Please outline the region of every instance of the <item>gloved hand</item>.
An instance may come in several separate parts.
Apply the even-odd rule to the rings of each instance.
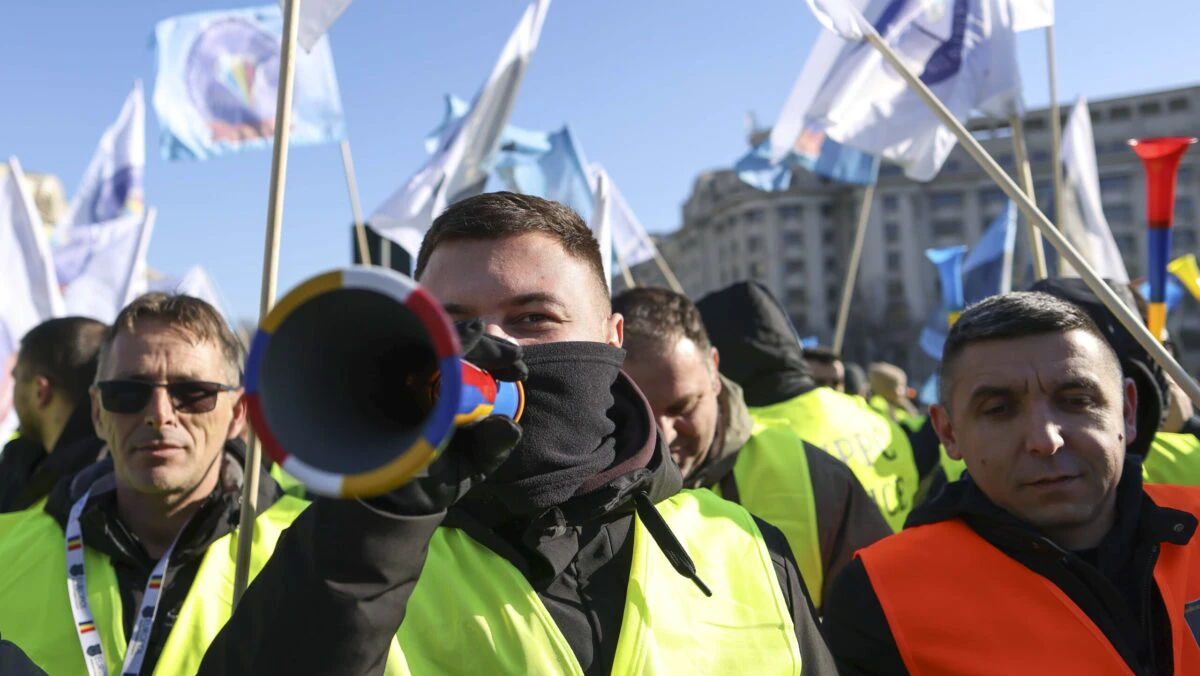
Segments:
[[[497,415],[486,418],[469,426],[455,430],[450,441],[437,458],[410,482],[384,495],[365,500],[367,504],[390,513],[408,516],[430,515],[447,509],[499,467],[521,438],[521,427],[509,418]],[[463,359],[487,371],[498,380],[523,381],[528,377],[528,369],[522,359],[521,346],[485,334],[483,321],[477,319],[455,323],[463,350]]]

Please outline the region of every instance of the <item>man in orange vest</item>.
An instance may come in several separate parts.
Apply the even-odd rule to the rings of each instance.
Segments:
[[[1200,508],[1200,488],[1142,484],[1139,458],[1126,454],[1126,444],[1136,437],[1137,389],[1122,373],[1115,353],[1087,314],[1072,304],[1042,293],[1013,293],[989,298],[964,312],[947,337],[941,369],[940,404],[931,408],[932,421],[950,457],[965,460],[969,474],[911,514],[903,531],[862,550],[836,581],[825,604],[825,629],[842,674],[1051,674],[1200,674],[1200,538],[1194,537]]]

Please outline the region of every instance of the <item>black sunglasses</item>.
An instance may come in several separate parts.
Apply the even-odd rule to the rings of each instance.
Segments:
[[[214,382],[198,381],[188,381],[168,383],[154,383],[131,380],[112,380],[97,383],[103,408],[110,412],[122,414],[133,414],[141,412],[151,399],[156,388],[165,388],[176,411],[187,413],[206,413],[215,409],[219,393],[237,390],[237,387]]]

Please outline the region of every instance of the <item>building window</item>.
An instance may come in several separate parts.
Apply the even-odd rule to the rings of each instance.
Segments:
[[[897,252],[889,252],[886,256],[887,266],[889,270],[895,270],[901,267],[901,255]]]
[[[747,237],[747,251],[753,253],[761,251],[762,247],[762,238],[758,235]]]
[[[887,195],[883,197],[883,208],[885,212],[889,213],[897,211],[899,207],[899,200],[897,196],[893,195]]]
[[[1047,162],[1050,160],[1051,152],[1044,150],[1034,150],[1031,154],[1031,161],[1036,163]]]
[[[759,281],[765,280],[766,276],[766,270],[765,265],[761,262],[754,262],[749,265],[749,276],[752,280]]]
[[[1196,231],[1190,228],[1182,229],[1177,228],[1173,235],[1174,246],[1178,252],[1191,252],[1195,250],[1197,242],[1197,238]]]
[[[824,261],[824,270],[827,275],[832,275],[836,273],[838,268],[836,258],[832,257],[826,257]]]
[[[753,209],[744,212],[743,217],[744,222],[751,224],[762,222],[764,215],[762,209]]]
[[[1138,105],[1138,114],[1144,116],[1155,116],[1160,114],[1162,109],[1161,104],[1157,101],[1146,101]]]
[[[1189,108],[1189,101],[1185,98],[1174,98],[1168,101],[1168,110],[1171,112],[1186,112]]]
[[[1097,124],[1103,122],[1103,115],[1101,110],[1097,109],[1092,109],[1090,112],[1091,120],[1093,124]]]
[[[995,156],[997,163],[1006,168],[1011,170],[1014,166],[1014,159],[1012,153],[1003,153]]]
[[[1190,197],[1181,197],[1176,199],[1175,206],[1175,218],[1179,221],[1191,222],[1194,218],[1195,214],[1194,203]]]
[[[889,163],[881,165],[879,172],[880,176],[886,177],[891,176],[900,176],[903,172],[902,167]]]
[[[1099,179],[1099,187],[1102,195],[1108,192],[1128,192],[1131,186],[1131,178],[1127,175],[1112,175],[1108,176],[1101,176]]]
[[[806,330],[808,326],[808,322],[806,314],[792,312],[791,317],[794,326],[802,330]]]
[[[948,173],[958,173],[961,169],[961,163],[957,160],[949,160],[944,163],[942,170]]]
[[[822,231],[822,242],[825,246],[829,246],[833,245],[835,236],[834,232],[831,228],[827,228]]]
[[[780,220],[789,221],[799,220],[803,214],[803,205],[785,205],[777,209],[777,215]]]
[[[826,288],[826,300],[829,305],[837,305],[840,301],[840,289],[834,285]]]
[[[828,322],[827,326],[832,327],[836,327],[838,315],[837,311],[830,311],[827,316],[827,320]]]
[[[900,238],[900,225],[895,222],[886,222],[884,225],[885,238],[887,243],[892,244],[897,243]]]
[[[1046,129],[1046,122],[1044,118],[1038,117],[1034,117],[1024,120],[1024,127],[1026,131],[1040,131]]]
[[[785,261],[784,268],[785,266],[785,274],[790,275],[802,275],[805,270],[805,265],[803,260],[794,259]]]
[[[834,213],[834,208],[832,204],[823,204],[820,208],[820,213],[822,217],[827,219],[833,217]]]
[[[783,233],[783,242],[785,246],[798,247],[803,246],[803,233],[791,231],[787,231]]]
[[[980,190],[978,196],[979,200],[984,207],[991,206],[998,203],[1002,203],[1008,199],[1006,194],[999,187],[991,187]]]
[[[895,280],[891,280],[887,282],[886,289],[886,294],[890,302],[896,302],[902,300],[904,295],[904,288],[902,282]]]
[[[952,237],[960,237],[963,232],[963,225],[960,219],[934,219],[931,224],[933,236],[937,238]]]
[[[1119,106],[1114,106],[1109,109],[1109,120],[1116,122],[1129,120],[1132,116],[1131,110],[1128,106],[1123,105]]]
[[[740,248],[739,243],[736,239],[730,242],[729,249],[731,255],[738,255]]]
[[[1185,186],[1192,181],[1193,175],[1193,171],[1191,165],[1186,165],[1179,168],[1177,176],[1178,186]]]
[[[963,202],[963,196],[961,192],[951,191],[937,191],[930,193],[930,206],[934,209],[953,207],[961,207]]]
[[[1107,220],[1112,224],[1133,224],[1133,209],[1131,205],[1127,204],[1115,204],[1117,205],[1105,206],[1103,209]]]

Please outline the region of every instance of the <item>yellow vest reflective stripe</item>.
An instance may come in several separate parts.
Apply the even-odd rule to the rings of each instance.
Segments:
[[[1200,486],[1200,440],[1194,434],[1167,433],[1161,432],[1156,434],[1143,462],[1143,478],[1146,483]]]
[[[22,648],[49,676],[86,674],[67,592],[63,528],[45,512],[30,517],[7,532],[0,544],[0,634]],[[196,673],[205,651],[230,616],[236,539],[231,532],[214,542],[206,551],[174,625],[165,643],[153,673],[169,675]],[[85,545],[85,563],[89,605],[100,636],[110,674],[120,674],[126,647],[121,600],[115,572],[108,557]],[[252,578],[263,568],[281,534],[308,504],[286,495],[257,518],[250,570]]]
[[[920,482],[911,446],[905,433],[897,424],[874,411],[863,399],[822,387],[777,404],[749,409],[753,418],[764,421],[785,420],[800,438],[826,451],[847,464],[879,507],[885,519],[895,531],[899,531],[912,507]]]
[[[776,527],[785,535],[815,606],[820,609],[823,584],[823,568],[818,519],[807,458],[802,441],[783,423],[756,422],[749,441],[740,449],[734,469],[734,476],[738,490],[738,502],[754,515]],[[721,495],[719,484],[711,488]]]
[[[748,511],[705,490],[682,492],[655,506],[696,563],[698,575],[712,589],[713,597],[705,597],[691,580],[685,579],[674,570],[639,520],[634,520],[632,558],[623,619],[614,657],[613,674],[729,674],[751,669],[757,674],[800,674],[801,660],[792,620],[776,578],[768,549]],[[458,529],[439,528],[430,544],[429,553],[398,636],[408,672],[417,675],[446,673],[497,674],[568,674],[581,676],[583,672],[569,644],[532,588],[517,568]]]

